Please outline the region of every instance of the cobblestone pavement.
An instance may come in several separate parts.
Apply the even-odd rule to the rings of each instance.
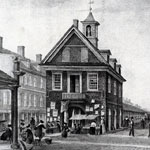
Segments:
[[[135,132],[135,137],[129,137],[128,134],[129,131],[128,130],[115,133],[111,134],[99,135],[74,135],[72,134],[67,137],[69,138],[56,137],[52,137],[53,141],[51,145],[47,145],[43,143],[42,147],[38,146],[34,147],[34,150],[49,150],[47,149],[56,150],[99,150],[150,150],[150,140],[147,135],[148,135],[148,130],[146,129],[142,130],[136,129]]]

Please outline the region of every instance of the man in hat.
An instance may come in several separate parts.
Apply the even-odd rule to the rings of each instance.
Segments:
[[[130,135],[134,136],[134,121],[133,117],[131,117],[130,126],[129,137]]]
[[[41,142],[42,137],[43,139],[44,134],[43,133],[43,129],[47,129],[46,128],[44,125],[44,121],[40,120],[40,122],[35,128],[35,136],[39,138],[39,142]]]

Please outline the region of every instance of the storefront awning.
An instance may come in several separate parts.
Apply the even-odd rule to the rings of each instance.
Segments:
[[[96,119],[99,115],[88,115],[87,117],[86,115],[86,120],[92,120]]]
[[[69,119],[72,120],[85,120],[86,119],[86,115],[78,114],[73,116]]]
[[[73,116],[69,119],[72,120],[92,120],[96,119],[99,115],[88,115],[78,114]]]

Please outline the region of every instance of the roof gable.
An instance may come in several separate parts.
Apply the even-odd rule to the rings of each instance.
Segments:
[[[51,62],[53,59],[65,45],[69,45],[67,44],[73,45],[78,43],[80,45],[85,45],[88,49],[88,50],[92,52],[95,57],[96,57],[99,62],[107,64],[106,60],[100,55],[102,54],[99,54],[97,50],[90,42],[76,27],[72,26],[71,27],[57,43],[53,48],[46,56],[42,61],[41,64],[44,64],[48,62]],[[76,36],[76,40],[72,41],[70,40],[72,36]],[[74,42],[76,43],[73,43]]]

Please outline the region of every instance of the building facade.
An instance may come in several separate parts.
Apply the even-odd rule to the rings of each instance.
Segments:
[[[81,21],[83,28],[83,32],[80,31],[78,27],[78,20],[73,20],[73,24],[67,31],[64,35],[42,61],[41,65],[45,68],[46,72],[46,95],[47,121],[53,121],[60,120],[62,124],[65,122],[69,124],[69,126],[73,126],[76,120],[80,120],[80,122],[83,126],[86,125],[86,120],[96,119],[98,125],[102,119],[104,120],[106,125],[106,129],[109,130],[115,129],[121,127],[122,123],[123,106],[122,103],[122,87],[125,80],[121,75],[121,65],[117,63],[117,59],[110,58],[111,53],[110,50],[102,50],[98,49],[98,28],[99,24],[94,18],[91,11],[84,21]]]
[[[19,116],[19,120],[21,119],[25,120],[25,123],[29,123],[31,117],[34,117],[37,122],[41,119],[45,121],[46,113],[46,80],[45,71],[38,65],[40,62],[42,58],[41,54],[36,55],[36,61],[33,61],[25,57],[25,47],[23,46],[18,46],[17,53],[15,53],[9,50],[3,48],[2,45],[3,38],[1,36],[1,40],[0,46],[1,44],[0,53],[0,69],[2,70],[12,77],[14,77],[14,60],[17,56],[18,57],[20,61],[20,71],[26,72],[25,73],[25,75],[19,77],[20,87],[18,90],[18,96]],[[0,90],[0,101],[1,105],[0,106],[1,110],[0,115],[1,117],[9,122],[11,121],[11,91],[7,89],[3,89],[5,90]],[[2,109],[5,108],[7,109]]]
[[[136,123],[140,123],[143,118],[145,118],[143,119],[147,118],[147,111],[143,109],[138,106],[133,104],[134,103],[128,103],[124,101],[123,104],[123,119],[125,120],[127,118],[131,119],[132,116],[134,118],[134,122]]]

